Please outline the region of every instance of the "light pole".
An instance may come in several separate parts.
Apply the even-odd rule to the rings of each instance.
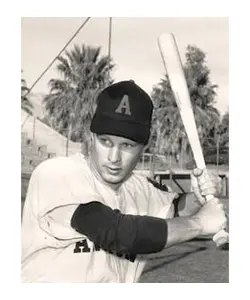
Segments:
[[[217,149],[216,154],[216,159],[217,171],[218,173],[219,163],[219,153],[220,155],[219,151],[220,137],[220,135],[218,135],[216,146],[217,147],[216,151]]]
[[[68,156],[69,141],[71,137],[72,131],[72,124],[74,116],[74,114],[72,113],[70,113],[69,123],[68,130],[66,145],[66,156]]]

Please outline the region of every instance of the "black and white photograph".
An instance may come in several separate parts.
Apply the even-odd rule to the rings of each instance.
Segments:
[[[22,17],[21,28],[21,234],[20,283],[229,283],[229,17]]]

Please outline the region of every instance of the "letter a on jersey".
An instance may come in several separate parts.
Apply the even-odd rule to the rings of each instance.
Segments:
[[[128,95],[124,95],[119,105],[115,111],[115,112],[128,115],[131,115],[129,100],[129,99]]]

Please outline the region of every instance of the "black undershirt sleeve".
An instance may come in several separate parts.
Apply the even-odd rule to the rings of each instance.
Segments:
[[[178,207],[180,199],[180,197],[177,197],[179,198],[175,198],[173,201],[174,209],[174,217],[179,217]]]
[[[71,220],[71,226],[80,233],[85,235],[93,242],[105,251],[112,253],[127,254],[131,255],[155,253],[161,251],[165,246],[167,238],[167,224],[165,220],[159,218],[146,216],[132,215],[127,215],[123,214],[118,210],[113,210],[109,207],[99,202],[91,202],[86,204],[80,204],[74,213]]]

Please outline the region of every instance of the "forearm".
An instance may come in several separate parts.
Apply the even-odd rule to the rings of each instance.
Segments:
[[[175,218],[166,220],[168,231],[167,239],[165,247],[166,248],[173,246],[173,245],[188,241],[197,237],[201,234],[201,229],[199,223],[192,217],[177,217]]]

